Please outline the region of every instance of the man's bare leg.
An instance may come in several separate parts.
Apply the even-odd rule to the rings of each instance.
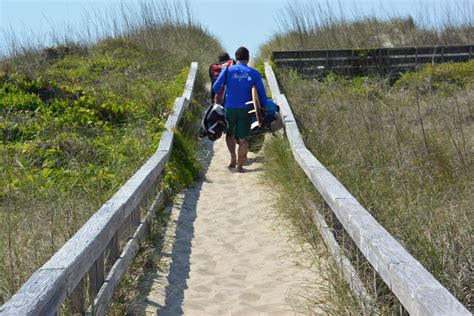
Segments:
[[[226,135],[226,142],[229,152],[231,156],[231,160],[228,166],[228,168],[234,168],[236,167],[237,159],[235,151],[236,147],[236,140],[234,136]]]
[[[238,156],[237,171],[239,172],[243,172],[243,165],[247,159],[248,146],[249,144],[247,140],[241,139],[240,138],[238,152]]]

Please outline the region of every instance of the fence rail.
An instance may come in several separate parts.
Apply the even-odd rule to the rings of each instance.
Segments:
[[[362,75],[373,73],[384,75],[397,75],[403,72],[415,70],[426,64],[434,64],[448,62],[463,62],[474,58],[474,45],[457,45],[453,46],[437,46],[361,49],[316,50],[308,51],[276,51],[272,53],[272,58],[276,65],[280,67],[290,67],[295,69],[305,77],[318,78],[330,72],[334,72],[338,74],[351,76]]]
[[[267,62],[265,68],[266,77],[274,99],[280,107],[283,118],[285,129],[294,157],[337,218],[358,248],[405,308],[411,315],[471,315],[469,311],[420,264],[398,241],[387,232],[351,194],[313,155],[306,147],[299,132],[295,119],[285,95],[280,92],[274,71]],[[338,251],[338,246],[328,233],[328,226],[321,215],[315,210],[313,218],[316,225],[325,229],[321,233],[329,248],[343,268],[343,275],[362,302],[370,302],[369,298],[365,297],[365,289],[360,287],[359,281],[354,282],[355,272],[352,267]]]
[[[156,192],[160,176],[169,158],[173,145],[174,131],[191,100],[198,64],[192,62],[183,95],[176,99],[173,110],[166,123],[157,151],[80,229],[77,233],[60,248],[40,269],[36,271],[10,300],[0,307],[0,315],[52,315],[59,314],[61,306],[67,298],[70,303],[71,313],[103,315],[110,302],[116,286],[137,252],[147,232],[152,218],[165,201],[165,192]],[[145,217],[141,218],[142,210],[147,210]],[[86,303],[88,297],[91,305]]]

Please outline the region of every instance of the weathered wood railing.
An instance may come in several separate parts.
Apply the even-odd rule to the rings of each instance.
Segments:
[[[289,141],[294,157],[325,201],[364,256],[410,314],[415,315],[471,315],[467,309],[422,266],[395,238],[391,236],[347,190],[313,155],[306,147],[299,132],[296,122],[286,97],[280,92],[274,71],[267,62],[265,68],[266,78],[274,99],[280,107],[285,127],[286,135]],[[323,238],[343,270],[343,275],[364,304],[371,304],[371,300],[350,263],[342,254],[323,217],[315,209],[313,220],[320,229]]]
[[[153,156],[82,226],[80,230],[55,253],[52,258],[36,271],[10,300],[0,307],[0,315],[58,315],[64,301],[69,299],[70,313],[75,314],[83,314],[104,315],[119,280],[137,253],[156,211],[165,203],[165,193],[156,191],[160,176],[170,156],[173,144],[174,131],[191,99],[197,71],[197,63],[192,62],[183,95],[176,99],[173,110],[168,119],[157,150]],[[145,216],[141,218],[142,210],[147,210]]]
[[[290,67],[295,69],[306,77],[317,78],[330,72],[334,72],[340,75],[354,76],[359,75],[366,75],[370,73],[374,73],[383,75],[396,74],[408,71],[413,71],[424,65],[429,64],[448,62],[458,62],[467,61],[474,58],[474,45],[455,45],[451,46],[435,46],[413,47],[382,48],[366,49],[345,49],[323,50],[299,51],[276,51],[272,53],[272,58],[276,65],[280,67]]]

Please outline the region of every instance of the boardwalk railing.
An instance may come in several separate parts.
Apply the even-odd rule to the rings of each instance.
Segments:
[[[457,45],[455,46],[437,46],[360,49],[315,50],[309,51],[276,51],[272,53],[272,58],[276,65],[280,67],[289,67],[295,69],[305,77],[316,78],[320,77],[330,72],[334,72],[340,75],[354,76],[372,73],[383,75],[398,74],[408,71],[413,71],[427,64],[433,64],[447,62],[460,62],[467,61],[474,58],[474,45]]]
[[[467,309],[420,264],[394,237],[389,234],[351,194],[313,155],[306,147],[299,132],[296,122],[285,95],[281,94],[274,72],[270,65],[266,62],[265,67],[266,77],[274,99],[281,109],[287,137],[296,160],[342,225],[344,229],[351,238],[368,261],[395,295],[407,311],[413,315],[471,315]],[[318,227],[322,228],[321,233],[329,248],[343,268],[343,275],[364,304],[371,303],[365,291],[353,268],[348,261],[340,252],[330,229],[320,214],[315,210],[313,220]]]
[[[191,99],[197,71],[197,63],[192,62],[183,95],[177,98],[172,112],[167,121],[157,151],[81,228],[78,232],[59,249],[40,269],[36,271],[10,300],[0,307],[0,315],[57,315],[64,301],[68,298],[71,314],[85,314],[104,315],[119,281],[139,249],[140,245],[147,233],[150,223],[156,212],[165,202],[165,192],[157,192],[160,176],[170,156],[173,144],[174,131]],[[147,210],[145,216],[141,218],[141,210]]]

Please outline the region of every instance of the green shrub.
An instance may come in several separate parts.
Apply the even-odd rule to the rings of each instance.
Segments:
[[[24,91],[23,89],[13,84],[9,83],[4,83],[0,88],[0,110],[7,111],[34,111],[38,109],[43,103],[41,99],[36,94]]]
[[[161,49],[156,38],[152,48],[136,37],[125,35],[119,38],[105,40],[88,47],[66,45],[50,48],[23,56],[16,56],[0,61],[0,275],[0,304],[6,301],[36,269],[40,267],[156,150],[167,118],[174,105],[176,97],[182,95],[191,61],[197,60],[205,64],[210,63],[221,49],[216,40],[200,29],[192,26],[168,27],[166,31],[155,25],[152,33],[174,47],[170,51]],[[164,186],[175,191],[193,182],[199,168],[192,134],[176,135],[175,148],[166,169]],[[176,37],[177,32],[185,33],[186,40],[177,44],[163,36]],[[201,82],[197,87],[196,96],[205,95]],[[198,116],[186,114],[184,118],[196,122]],[[199,104],[194,102],[193,110],[201,114]],[[200,80],[205,77],[205,71],[199,71]],[[151,31],[144,29],[142,35]]]
[[[432,90],[438,90],[448,92],[458,91],[464,89],[466,86],[474,83],[474,60],[463,63],[445,63],[433,66],[431,65],[427,65],[417,72],[410,72],[403,74],[394,86],[397,88],[411,89],[416,88],[426,91]]]

